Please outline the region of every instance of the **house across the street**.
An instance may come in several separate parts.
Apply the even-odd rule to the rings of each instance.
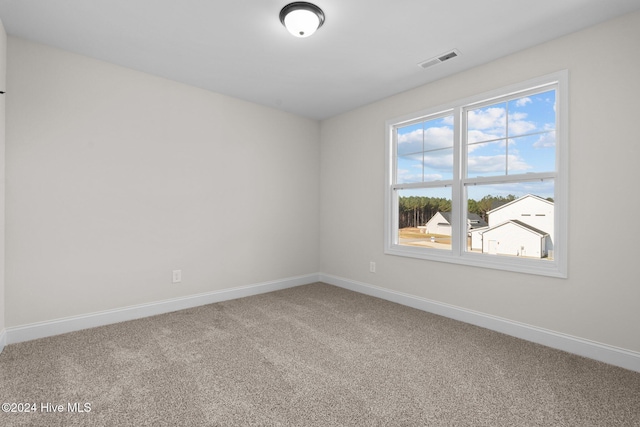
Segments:
[[[423,229],[426,234],[430,234],[451,236],[451,212],[437,212],[426,224],[424,227],[420,227],[418,228]],[[487,223],[478,215],[474,213],[468,213],[467,219],[468,231],[481,227],[486,227]]]
[[[553,257],[554,215],[554,206],[553,202],[528,194],[488,212],[488,226],[474,229],[470,231],[471,243],[471,249],[491,254],[521,256],[540,258]]]

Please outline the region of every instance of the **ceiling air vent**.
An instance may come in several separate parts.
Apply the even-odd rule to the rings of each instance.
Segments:
[[[418,63],[418,66],[425,69],[456,57],[460,55],[460,53],[456,48],[448,52]]]

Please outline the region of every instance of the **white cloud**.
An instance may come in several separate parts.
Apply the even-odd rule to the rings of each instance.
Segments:
[[[425,166],[434,169],[446,170],[452,173],[453,165],[453,155],[448,153],[445,155],[429,155],[424,157]]]
[[[550,148],[555,147],[556,143],[555,132],[550,132],[548,133],[542,134],[539,138],[533,145],[534,148]]]
[[[446,116],[441,119],[443,124],[451,126],[455,125],[454,124],[454,116]]]
[[[506,137],[507,119],[506,109],[502,107],[488,107],[488,108],[469,111],[467,116],[468,138],[469,143],[492,140],[498,138],[502,138]],[[535,122],[527,120],[528,114],[523,112],[510,112],[508,119],[509,135],[512,136],[522,135],[536,131],[537,127]],[[516,103],[522,106],[532,102],[529,97],[519,99]]]
[[[522,135],[536,130],[536,125],[532,122],[527,121],[523,120],[518,120],[517,118],[514,120],[509,120],[509,132],[510,136]],[[526,114],[523,115],[526,117]]]
[[[422,151],[423,133],[422,129],[418,129],[411,132],[398,135],[398,153],[407,153],[418,152]]]
[[[443,178],[444,177],[440,174],[428,174],[424,176],[426,182],[427,181],[431,181],[442,180]]]
[[[400,183],[406,183],[421,182],[422,180],[422,173],[416,174],[414,171],[413,173],[405,169],[399,169],[397,172],[397,182]]]
[[[534,168],[525,161],[525,160],[514,154],[508,156],[508,166],[509,172],[522,172]]]
[[[527,105],[528,104],[534,102],[528,97],[523,97],[525,98],[521,98],[516,101],[516,106],[518,107],[522,107]]]
[[[520,120],[527,119],[525,118],[529,115],[527,113],[519,112],[512,112],[510,115],[510,120],[512,121],[516,120]]]
[[[469,175],[473,176],[475,174],[484,174],[489,173],[504,174],[505,168],[505,163],[504,156],[469,156],[468,161],[468,167]]]
[[[453,146],[453,128],[446,126],[440,127],[430,127],[424,130],[419,129],[406,133],[398,135],[398,153],[411,153],[420,152],[424,150],[430,150],[451,147]],[[424,148],[423,145],[423,137],[424,139]]]
[[[500,135],[498,136],[478,130],[469,130],[468,133],[468,139],[467,137],[468,144],[472,144],[478,142],[494,140],[500,137],[504,137],[504,135]],[[480,146],[485,145],[483,144],[479,144]],[[469,148],[471,149],[471,145]]]
[[[468,153],[471,153],[479,149],[484,149],[493,147],[495,151],[495,147],[502,148],[505,146],[505,139],[496,140],[489,142],[485,142],[477,143],[472,145],[468,145]],[[485,140],[490,138],[486,137],[488,138],[480,139],[480,141]],[[482,136],[475,135],[479,138]],[[469,143],[474,142],[470,140]],[[487,135],[486,133],[482,135]]]
[[[397,178],[398,183],[409,183],[422,182],[423,180],[422,169],[417,174],[416,171],[411,171],[404,169],[400,169],[397,173],[398,180]],[[424,175],[424,181],[428,181],[443,180],[443,175],[436,173],[433,173]]]
[[[469,111],[467,115],[467,125],[469,129],[476,130],[486,130],[492,134],[497,130],[504,133],[504,130],[506,122],[506,115],[505,108],[499,107],[490,107],[488,108]]]
[[[430,127],[425,130],[425,150],[429,150],[441,148],[453,147],[453,128],[446,126],[441,127]]]
[[[477,174],[483,175],[487,174],[498,175],[503,175],[505,172],[505,156],[501,155],[495,156],[469,156],[468,163],[468,172],[471,177]],[[509,155],[508,158],[509,171],[513,172],[518,170],[518,172],[532,169],[532,166],[526,163],[523,159],[516,155]]]

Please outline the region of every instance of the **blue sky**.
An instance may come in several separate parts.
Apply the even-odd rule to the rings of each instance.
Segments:
[[[467,111],[467,137],[468,143],[466,151],[469,177],[514,175],[555,170],[555,106],[556,100],[555,89],[474,109]],[[453,179],[453,116],[446,116],[398,129],[398,183],[405,183]],[[498,195],[512,194],[520,196],[531,192],[542,197],[553,197],[553,181],[533,183],[505,184],[497,186],[476,186],[469,190],[469,197],[477,200],[487,194]],[[450,190],[441,191],[434,189],[418,193],[434,197],[450,197]]]

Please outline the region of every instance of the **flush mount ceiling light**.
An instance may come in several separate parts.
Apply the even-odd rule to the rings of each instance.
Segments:
[[[294,36],[302,38],[310,36],[319,28],[323,25],[325,19],[324,12],[317,6],[313,4],[305,2],[294,2],[285,6],[280,12],[280,20],[287,30]]]

